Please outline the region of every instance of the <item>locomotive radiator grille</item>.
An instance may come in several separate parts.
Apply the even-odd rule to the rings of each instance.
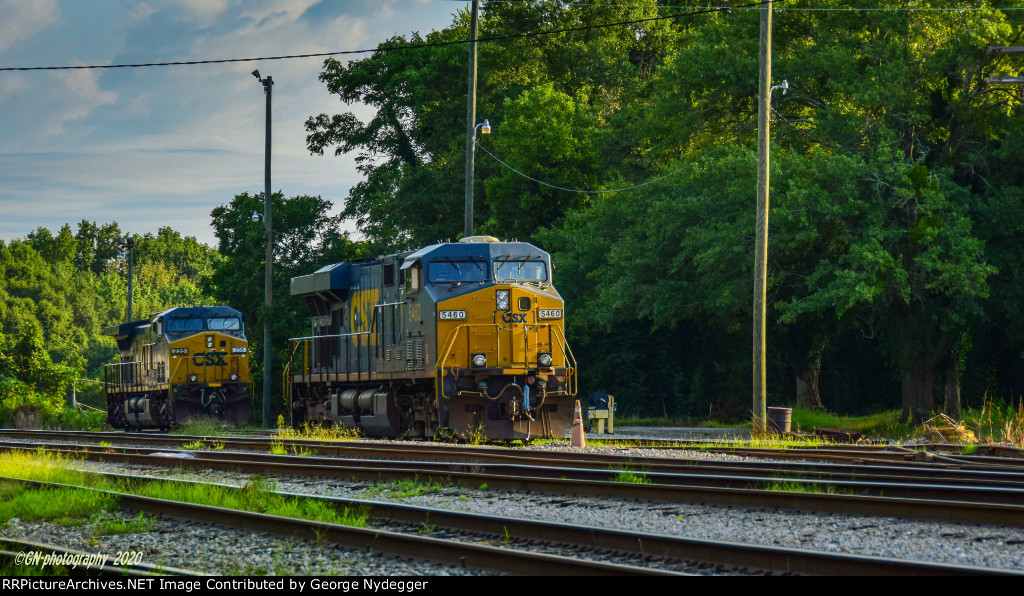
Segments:
[[[424,347],[424,340],[420,339],[418,340],[407,340],[405,345],[406,365],[406,370],[421,370],[425,368]]]

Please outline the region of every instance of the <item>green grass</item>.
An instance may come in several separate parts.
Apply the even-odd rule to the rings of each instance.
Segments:
[[[357,429],[336,425],[324,426],[317,424],[306,423],[297,429],[289,427],[286,423],[283,415],[279,415],[277,421],[277,435],[280,440],[308,440],[328,442],[337,441],[352,441],[361,437],[361,432]]]
[[[67,457],[39,451],[34,453],[14,452],[0,452],[0,476],[72,485],[248,511],[364,527],[368,518],[368,511],[361,507],[336,509],[331,503],[310,499],[286,497],[274,492],[275,487],[258,476],[253,478],[241,490],[209,485],[155,481],[135,482],[115,481],[64,467],[71,464]],[[31,489],[19,483],[0,482],[0,522],[15,517],[23,519],[54,519],[69,524],[81,523],[80,519],[102,510],[117,509],[117,496],[70,488],[52,489]]]
[[[218,440],[212,440],[208,442],[203,440],[194,440],[186,443],[182,445],[182,448],[188,450],[205,450],[209,449],[218,450],[223,450],[225,447],[225,442]]]
[[[1024,448],[1024,399],[1015,404],[1007,404],[1003,399],[996,400],[985,398],[981,409],[973,408],[964,411],[963,420],[968,429],[972,430],[979,441],[985,442],[1008,443],[1017,447]]]
[[[94,531],[94,535],[106,535],[136,533],[143,533],[151,531],[155,528],[155,518],[146,516],[140,512],[137,518],[131,520],[115,519],[105,520],[101,522],[99,527]]]
[[[862,416],[841,416],[820,410],[812,410],[801,408],[793,408],[792,425],[792,430],[809,432],[816,428],[833,428],[861,433],[866,435],[881,436],[896,439],[910,436],[914,430],[910,424],[900,424],[898,420],[900,412],[895,410]]]
[[[187,420],[171,430],[171,434],[203,436],[221,436],[234,433],[238,429],[233,429],[219,420],[207,417],[201,417],[197,418],[192,418]]]
[[[361,508],[344,508],[339,512],[330,503],[308,499],[285,497],[276,493],[274,485],[257,476],[239,490],[207,485],[163,482],[147,482],[136,487],[132,492],[145,496],[183,502],[195,503],[240,510],[333,523],[365,527],[368,513]]]
[[[7,522],[14,518],[31,521],[50,521],[63,525],[71,526],[83,524],[98,512],[118,509],[118,498],[114,495],[81,490],[74,488],[33,488],[20,483],[8,482],[0,482],[0,521]]]
[[[443,485],[437,482],[420,482],[417,476],[411,479],[404,479],[375,484],[364,490],[364,495],[369,497],[382,496],[386,496],[397,499],[400,499],[441,492],[450,486]]]
[[[646,473],[629,470],[620,470],[614,480],[615,482],[637,484],[652,484],[651,478],[647,477]]]
[[[822,485],[815,483],[801,483],[789,481],[776,481],[770,483],[765,486],[764,490],[776,492],[781,492],[811,494],[857,495],[857,493],[850,489],[837,487],[832,485]]]

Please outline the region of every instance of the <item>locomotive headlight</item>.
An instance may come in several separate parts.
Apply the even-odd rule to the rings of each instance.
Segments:
[[[496,301],[498,310],[508,310],[509,306],[509,294],[508,290],[498,290],[496,293]]]
[[[229,375],[229,379],[232,381],[238,381],[239,377],[237,373],[232,373]]]
[[[540,353],[538,356],[538,363],[542,366],[550,366],[552,362],[552,357],[550,353]]]
[[[197,375],[193,374],[189,376],[189,382],[193,382],[193,383],[197,382],[198,378]]]
[[[473,354],[471,359],[473,366],[478,368],[486,366],[486,355],[482,353]]]

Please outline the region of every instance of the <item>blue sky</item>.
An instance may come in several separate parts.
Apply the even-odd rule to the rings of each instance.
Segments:
[[[249,73],[256,68],[274,78],[272,187],[288,196],[311,194],[333,201],[339,210],[350,187],[360,179],[351,156],[311,155],[306,151],[304,121],[313,114],[352,111],[365,117],[369,108],[344,106],[318,80],[323,58],[208,65],[99,70],[0,72],[0,241],[21,238],[41,225],[56,233],[66,222],[75,232],[79,221],[119,222],[122,230],[143,234],[166,225],[209,244],[215,244],[209,213],[241,192],[262,193],[264,182],[264,87]],[[444,28],[467,3],[443,0],[0,0],[0,67],[157,62],[298,54],[372,48],[389,37]]]

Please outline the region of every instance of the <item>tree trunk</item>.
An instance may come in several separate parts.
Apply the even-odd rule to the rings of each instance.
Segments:
[[[802,408],[813,409],[818,409],[822,408],[819,387],[819,368],[813,365],[808,365],[805,370],[799,373],[796,377],[796,390],[797,406]]]
[[[944,413],[955,421],[960,422],[961,417],[960,383],[959,376],[959,356],[955,350],[950,356],[945,378],[945,394]]]
[[[920,425],[924,420],[924,416],[934,410],[934,400],[933,396],[935,368],[948,349],[949,341],[947,337],[943,336],[931,351],[914,359],[910,370],[905,373],[903,379],[903,410],[900,421],[905,423],[910,413],[913,425]]]

